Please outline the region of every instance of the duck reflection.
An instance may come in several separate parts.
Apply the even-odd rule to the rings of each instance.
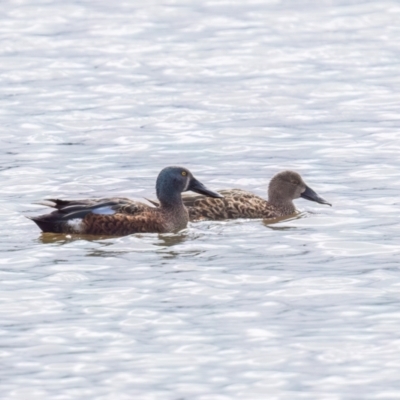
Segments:
[[[61,245],[69,243],[80,240],[83,240],[91,242],[98,241],[106,239],[115,239],[117,238],[114,236],[87,235],[69,234],[47,233],[41,233],[38,239],[42,244],[57,244]]]
[[[271,220],[272,219],[264,219],[262,222],[264,226],[272,230],[282,231],[293,230],[298,228],[295,226],[279,225],[280,222],[289,222],[297,220],[303,218],[307,216],[307,213],[303,212],[297,212],[289,216],[276,218]]]
[[[62,246],[77,241],[84,241],[98,243],[102,247],[94,249],[93,248],[87,249],[87,256],[98,257],[107,257],[130,253],[131,252],[148,250],[161,254],[163,258],[173,258],[182,254],[182,252],[173,248],[189,239],[193,239],[193,234],[189,234],[188,229],[175,234],[170,233],[164,234],[136,234],[131,236],[135,239],[139,239],[143,241],[143,246],[138,245],[136,241],[135,246],[129,247],[129,236],[122,237],[110,236],[71,234],[42,233],[38,239],[43,244],[50,244]],[[115,248],[123,242],[123,249]]]

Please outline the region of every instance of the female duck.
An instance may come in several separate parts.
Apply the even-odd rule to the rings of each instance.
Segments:
[[[190,221],[201,220],[220,220],[242,218],[257,218],[272,219],[291,215],[295,213],[296,209],[293,200],[300,197],[323,204],[331,205],[314,191],[306,185],[301,176],[297,172],[291,171],[284,171],[275,175],[270,182],[268,192],[268,201],[256,195],[246,191],[238,189],[224,190],[218,192],[224,196],[220,199],[210,199],[203,196],[184,196],[183,201],[189,212]]]
[[[31,218],[43,232],[64,233],[72,233],[102,235],[126,235],[141,232],[154,232],[158,233],[175,232],[185,228],[189,219],[188,212],[182,201],[181,193],[188,190],[221,199],[222,195],[208,189],[192,175],[188,169],[181,167],[166,167],[159,174],[156,183],[156,192],[160,205],[156,207],[150,207],[145,204],[125,198],[116,198],[84,200],[66,200],[50,199],[42,203],[58,209],[52,213]]]

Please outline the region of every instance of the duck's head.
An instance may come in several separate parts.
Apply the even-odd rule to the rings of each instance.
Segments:
[[[197,180],[189,170],[183,167],[171,166],[163,169],[159,174],[156,183],[156,192],[158,198],[162,204],[171,203],[175,200],[175,198],[185,191],[191,191],[211,197],[218,198],[222,198],[223,196],[216,192],[210,190],[204,186],[201,182]]]
[[[332,205],[321,197],[303,181],[302,177],[296,172],[287,170],[277,173],[272,179],[269,186],[269,199],[276,202],[280,200],[282,202],[294,200],[300,197],[323,204]]]

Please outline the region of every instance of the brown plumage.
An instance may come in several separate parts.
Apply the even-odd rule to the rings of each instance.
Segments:
[[[244,218],[266,218],[270,219],[279,217],[283,215],[288,215],[286,211],[266,202],[266,200],[252,193],[239,189],[230,189],[217,191],[225,197],[222,201],[208,202],[204,196],[187,196],[183,197],[183,201],[189,212],[189,218],[192,221],[207,220],[220,220]],[[294,211],[289,213],[291,215]]]
[[[300,197],[323,204],[329,204],[315,192],[305,184],[301,176],[297,172],[291,171],[282,171],[274,176],[270,182],[268,192],[268,201],[252,193],[239,189],[233,189],[217,191],[225,197],[218,199],[212,199],[197,195],[186,195],[182,196],[184,205],[188,208],[189,214],[190,221],[209,220],[221,220],[243,218],[253,218],[274,219],[291,215],[295,213],[296,209],[293,200]]]
[[[126,235],[134,233],[142,233],[146,232],[159,233],[175,232],[185,228],[189,219],[187,210],[184,207],[179,213],[161,209],[161,207],[157,208],[152,208],[144,204],[142,210],[136,215],[132,215],[124,213],[117,213],[114,215],[98,215],[90,213],[85,216],[82,221],[84,228],[84,232],[96,235]]]
[[[208,189],[191,174],[189,170],[181,167],[167,167],[162,170],[157,179],[156,186],[157,196],[160,202],[160,206],[152,207],[142,203],[125,198],[115,198],[76,200],[68,200],[50,199],[40,203],[57,209],[51,213],[31,218],[44,232],[89,234],[98,235],[124,235],[141,232],[149,232],[158,233],[175,232],[185,228],[189,219],[188,212],[181,199],[181,192],[190,190],[210,196],[221,197],[221,195]]]

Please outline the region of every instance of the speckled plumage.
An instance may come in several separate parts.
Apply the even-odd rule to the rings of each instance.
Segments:
[[[156,207],[149,206],[143,203],[125,198],[113,198],[74,200],[49,199],[39,203],[57,209],[51,213],[31,218],[44,232],[63,233],[73,233],[97,235],[124,235],[142,232],[158,233],[175,232],[185,228],[189,219],[188,212],[181,199],[181,192],[190,190],[210,196],[221,197],[218,193],[211,191],[193,177],[189,170],[181,167],[168,167],[161,171],[157,179],[156,188],[160,206]]]
[[[275,175],[272,179],[269,186],[269,196],[268,201],[252,193],[239,189],[232,189],[219,191],[224,197],[221,199],[212,199],[197,195],[182,195],[183,203],[188,208],[189,214],[190,221],[208,220],[221,220],[243,218],[252,218],[273,219],[292,215],[297,211],[292,200],[301,197],[324,204],[329,204],[306,185],[300,175],[293,171],[284,171]]]
[[[189,217],[190,221],[208,220],[220,220],[244,218],[266,218],[270,219],[292,214],[291,210],[285,210],[268,203],[266,200],[252,193],[239,189],[217,191],[225,197],[222,199],[214,199],[220,201],[207,201],[208,199],[203,196],[187,196],[183,197],[183,201],[189,212]]]

